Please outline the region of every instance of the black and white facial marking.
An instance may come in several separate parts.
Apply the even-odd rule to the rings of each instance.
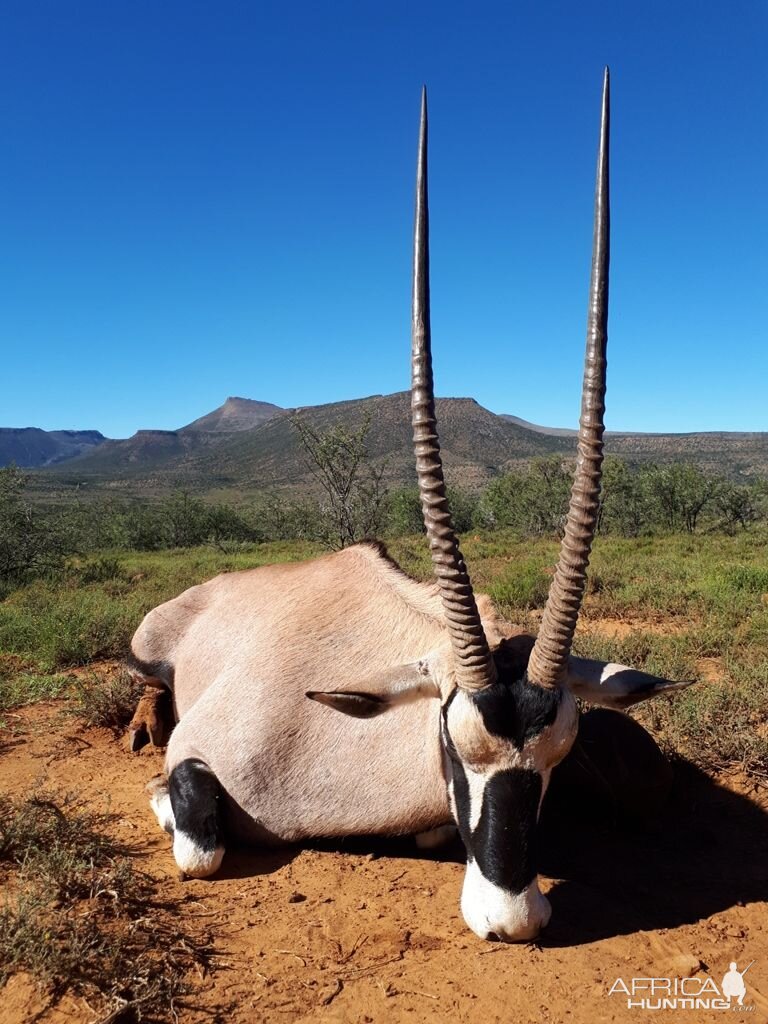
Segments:
[[[553,690],[531,685],[525,677],[499,667],[499,679],[491,686],[475,694],[455,689],[442,708],[442,739],[449,767],[449,794],[454,815],[467,851],[467,867],[461,901],[462,912],[469,927],[482,938],[498,937],[509,942],[533,938],[550,919],[550,905],[538,888],[536,862],[536,835],[539,810],[552,768],[568,753],[576,734],[577,714],[574,699],[566,689]]]

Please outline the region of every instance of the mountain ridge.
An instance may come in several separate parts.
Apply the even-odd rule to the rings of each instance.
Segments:
[[[0,467],[13,463],[19,466],[31,468],[52,465],[75,457],[107,440],[98,430],[64,430],[46,431],[36,427],[25,427],[21,428],[5,427],[0,429]]]
[[[320,432],[336,427],[356,431],[367,417],[370,421],[367,443],[371,458],[384,466],[386,480],[393,485],[414,484],[409,392],[400,392],[290,409],[232,396],[222,406],[176,431],[142,429],[126,440],[105,440],[71,459],[34,471],[34,487],[49,492],[57,488],[78,487],[82,493],[120,492],[130,496],[161,494],[180,487],[202,495],[251,494],[267,491],[300,491],[314,485],[293,420],[298,415]],[[513,416],[497,415],[469,397],[437,399],[437,416],[448,483],[475,489],[485,486],[496,475],[529,463],[532,458],[556,454],[572,459],[576,448],[576,434],[563,428],[540,430]],[[634,463],[688,461],[736,479],[768,474],[768,432],[694,432],[675,434],[647,434],[612,432],[606,435],[606,451]]]

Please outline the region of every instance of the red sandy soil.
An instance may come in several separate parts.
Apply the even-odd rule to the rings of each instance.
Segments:
[[[28,796],[36,788],[80,793],[94,809],[116,813],[115,834],[154,878],[157,897],[193,936],[209,939],[216,951],[209,969],[188,979],[194,991],[175,1007],[181,1024],[268,1022],[506,1022],[617,1022],[654,1020],[693,1024],[723,1018],[716,1010],[628,1010],[625,996],[608,994],[616,978],[710,976],[719,984],[732,959],[742,968],[756,960],[747,977],[746,1020],[768,1021],[768,793],[736,774],[711,780],[689,765],[678,765],[671,805],[642,830],[627,830],[610,821],[549,821],[542,834],[542,887],[553,903],[553,921],[536,945],[500,945],[480,941],[465,926],[457,906],[464,869],[457,855],[437,859],[421,856],[406,842],[339,843],[325,848],[229,852],[216,879],[180,881],[170,854],[168,837],[158,829],[144,793],[145,782],[162,769],[162,753],[151,750],[129,755],[123,740],[100,728],[86,729],[61,715],[61,705],[46,704],[20,711],[0,746],[3,788],[14,797]],[[69,995],[52,1007],[25,975],[15,975],[0,994],[1,1024],[93,1024],[100,1016],[81,996]]]

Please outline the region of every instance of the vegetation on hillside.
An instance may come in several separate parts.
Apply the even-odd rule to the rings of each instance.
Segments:
[[[70,497],[43,506],[30,500],[25,493],[27,478],[15,467],[0,469],[0,597],[12,586],[65,571],[70,557],[106,550],[148,551],[209,545],[231,553],[244,544],[293,539],[311,541],[331,549],[372,536],[397,537],[423,530],[418,492],[415,487],[387,488],[383,466],[368,459],[368,424],[351,433],[334,430],[319,435],[299,419],[307,460],[319,482],[319,494],[299,498],[274,491],[246,503],[208,501],[179,490],[158,501],[133,502],[112,498],[86,502]],[[632,537],[681,532],[694,533],[734,532],[768,519],[768,483],[762,480],[740,484],[687,464],[632,466],[611,457],[605,463],[598,531],[599,535]],[[519,537],[558,535],[565,520],[573,466],[557,455],[532,460],[526,467],[501,475],[480,491],[449,487],[455,527],[461,534],[473,530],[513,530]]]
[[[78,489],[86,498],[119,493],[132,499],[164,496],[179,489],[214,500],[229,494],[252,498],[267,489],[305,493],[317,486],[304,460],[300,439],[293,424],[294,413],[283,409],[253,429],[225,429],[230,420],[219,410],[178,431],[144,430],[125,440],[105,441],[88,454],[33,473],[35,492],[43,498],[64,489]],[[535,458],[555,454],[566,460],[575,458],[576,437],[544,434],[494,414],[469,398],[437,399],[437,416],[449,482],[459,487],[478,491],[506,470],[519,469]],[[668,465],[684,461],[737,482],[768,475],[768,433],[721,433],[675,434],[606,434],[606,452],[637,465]],[[391,487],[405,486],[414,480],[410,420],[410,393],[404,392],[300,409],[301,418],[318,434],[336,430],[353,434],[367,416],[371,424],[367,445],[371,459],[386,462],[386,478]]]

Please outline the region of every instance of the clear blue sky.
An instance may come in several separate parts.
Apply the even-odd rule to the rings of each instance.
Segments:
[[[593,181],[602,67],[611,64],[613,229],[608,424],[614,430],[768,429],[768,123],[768,5],[762,0],[472,3],[325,3],[5,0],[0,38],[0,329],[4,353],[0,383],[0,425],[95,428],[122,437],[140,427],[178,427],[236,394],[294,407],[408,388],[412,202],[420,86],[426,81],[430,100],[433,327],[438,394],[473,396],[488,408],[555,425],[576,425],[589,270]]]

